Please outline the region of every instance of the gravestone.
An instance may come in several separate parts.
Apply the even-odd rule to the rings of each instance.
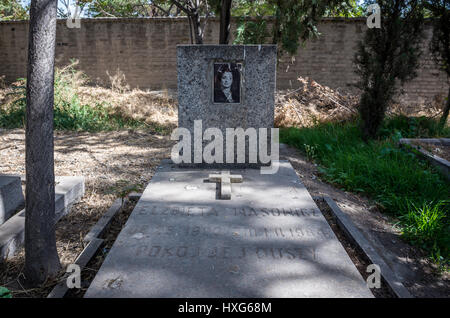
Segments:
[[[224,152],[224,162],[212,165],[194,161],[194,165],[178,165],[167,159],[159,166],[86,293],[84,297],[259,297],[374,297],[289,162],[280,162],[273,174],[262,174],[262,159],[253,166],[261,169],[251,169],[247,159],[253,155],[247,143],[245,150],[246,164],[227,163]],[[178,47],[179,126],[193,136],[215,128],[225,136],[228,128],[269,129],[273,128],[276,57],[276,46],[257,46],[189,45]],[[200,138],[200,143],[189,149],[190,159],[195,159],[195,147],[205,148],[205,141]],[[262,144],[272,142],[267,136]],[[202,127],[196,127],[196,121],[201,121]]]
[[[21,182],[21,178],[17,176],[8,176],[0,175],[0,225],[4,223],[16,212],[19,207],[24,205],[24,198],[22,190]]]
[[[224,145],[227,141],[226,134],[226,128],[241,128],[245,131],[249,128],[255,128],[258,133],[260,128],[269,129],[268,136],[274,124],[274,112],[276,77],[276,64],[277,50],[276,45],[235,45],[231,46],[209,45],[177,45],[177,52],[179,127],[187,128],[194,137],[194,121],[201,121],[201,135],[209,128],[217,128],[223,133]],[[249,156],[248,140],[245,149],[245,164],[237,164],[236,150],[234,163],[220,166],[244,167],[258,165],[250,163]],[[227,163],[225,150],[223,156],[223,163]],[[193,156],[190,163],[195,164]],[[261,163],[259,156],[256,163]],[[203,147],[208,143],[204,140]],[[269,145],[270,138],[266,138]]]

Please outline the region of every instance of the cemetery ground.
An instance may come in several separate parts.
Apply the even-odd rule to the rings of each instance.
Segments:
[[[403,278],[405,286],[415,297],[446,297],[450,295],[448,263],[449,252],[448,183],[435,169],[397,147],[396,143],[399,138],[436,137],[449,137],[449,129],[440,132],[437,128],[438,109],[431,104],[413,109],[396,105],[391,108],[391,118],[386,120],[380,140],[364,145],[359,135],[355,118],[357,100],[352,95],[342,95],[307,79],[300,79],[300,87],[287,92],[280,92],[277,97],[276,122],[279,127],[302,127],[281,130],[281,142],[295,146],[281,149],[282,159],[288,159],[312,196],[330,196],[360,229],[368,231],[384,245],[388,255],[402,264],[395,269]],[[55,96],[55,175],[83,175],[86,179],[86,193],[82,200],[74,205],[71,212],[57,224],[57,246],[63,268],[74,261],[83,248],[83,237],[118,197],[126,197],[128,192],[141,192],[152,177],[161,160],[169,157],[172,144],[168,135],[177,123],[176,101],[169,90],[155,92],[129,89],[125,84],[125,79],[118,74],[111,79],[111,89],[86,86],[84,76],[71,66],[57,71]],[[24,102],[23,80],[0,90],[0,163],[0,174],[25,175],[25,139],[23,127]],[[41,289],[24,290],[17,281],[23,267],[24,257],[22,252],[6,262],[0,270],[0,285],[10,289],[14,297],[46,297],[56,281],[46,283]],[[98,268],[111,243],[125,222],[134,205],[129,202],[108,230],[106,244],[84,273],[84,277]],[[358,252],[352,249],[351,244],[342,243],[358,267]],[[401,112],[405,116],[392,116]],[[421,206],[425,200],[429,206]],[[389,297],[388,293],[377,296]]]

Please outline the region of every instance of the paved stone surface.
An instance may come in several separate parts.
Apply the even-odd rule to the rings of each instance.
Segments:
[[[24,198],[22,190],[21,181],[21,177],[6,176],[0,175],[0,225],[6,222],[16,211],[21,205],[24,205]]]
[[[235,45],[231,46],[217,45],[177,45],[177,63],[178,81],[179,127],[187,128],[193,136],[194,132],[194,121],[202,120],[202,133],[208,128],[217,128],[221,130],[224,142],[226,142],[226,128],[255,128],[258,132],[258,128],[273,128],[276,79],[276,45]],[[233,63],[242,65],[240,80],[241,88],[241,97],[239,103],[215,103],[213,98],[214,92],[214,63]],[[249,152],[246,146],[246,163],[250,163],[248,158]],[[224,149],[223,162],[225,162],[226,157]],[[248,165],[234,165],[236,166],[249,166]]]
[[[221,172],[210,169],[180,169],[165,161],[157,170],[84,297],[279,297],[373,297],[356,268],[337,239],[320,211],[288,162],[282,162],[280,169],[276,175],[261,175],[259,169],[233,170],[232,174],[242,174],[244,183],[232,184],[233,198],[226,201],[216,200],[217,184],[203,181],[211,174]]]

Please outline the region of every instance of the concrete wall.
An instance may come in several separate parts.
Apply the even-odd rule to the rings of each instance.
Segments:
[[[111,19],[82,19],[80,29],[70,29],[66,27],[65,20],[58,21],[56,59],[58,65],[65,65],[73,58],[80,60],[80,68],[97,84],[106,85],[110,83],[108,74],[113,75],[119,70],[124,73],[131,87],[138,87],[147,89],[176,88],[176,44],[185,44],[190,42],[188,32],[189,28],[186,18]],[[319,39],[310,41],[293,59],[286,57],[286,61],[279,64],[277,79],[278,88],[297,87],[296,80],[298,76],[309,77],[324,85],[339,89],[343,92],[356,90],[353,86],[357,80],[352,64],[356,43],[366,29],[365,21],[360,19],[326,19],[319,24],[319,31],[323,34]],[[5,76],[8,83],[26,75],[26,58],[28,26],[26,20],[16,22],[0,22],[0,76]],[[402,89],[403,93],[400,97],[404,102],[411,103],[431,101],[437,97],[446,95],[449,87],[444,73],[439,71],[434,64],[427,50],[422,60],[418,78],[409,83]],[[210,19],[206,32],[205,43],[216,43],[218,38],[219,23],[217,19]],[[424,42],[425,49],[431,34],[431,28],[427,27],[427,36]]]

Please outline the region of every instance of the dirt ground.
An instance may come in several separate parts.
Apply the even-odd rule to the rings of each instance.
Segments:
[[[151,178],[161,159],[169,157],[172,143],[167,136],[160,136],[142,131],[121,131],[96,133],[62,132],[55,132],[55,172],[57,176],[73,175],[84,176],[86,180],[86,194],[80,202],[74,205],[72,212],[61,220],[57,226],[57,246],[63,268],[74,261],[84,247],[82,239],[90,229],[112,204],[115,199],[130,191],[142,191]],[[398,230],[392,225],[395,220],[390,220],[379,213],[369,200],[353,194],[345,192],[321,181],[318,176],[317,167],[308,161],[295,148],[281,147],[282,159],[287,159],[292,163],[302,181],[313,196],[327,195],[333,198],[343,210],[372,242],[396,274],[400,276],[411,293],[417,297],[450,297],[449,273],[439,273],[436,267],[428,261],[423,253],[405,243],[400,239]],[[25,171],[25,156],[24,131],[20,129],[14,130],[0,130],[0,174],[14,174],[23,175]],[[55,282],[49,282],[40,290],[26,290],[16,281],[23,269],[24,257],[22,252],[0,267],[0,286],[11,288],[14,297],[45,297]]]

